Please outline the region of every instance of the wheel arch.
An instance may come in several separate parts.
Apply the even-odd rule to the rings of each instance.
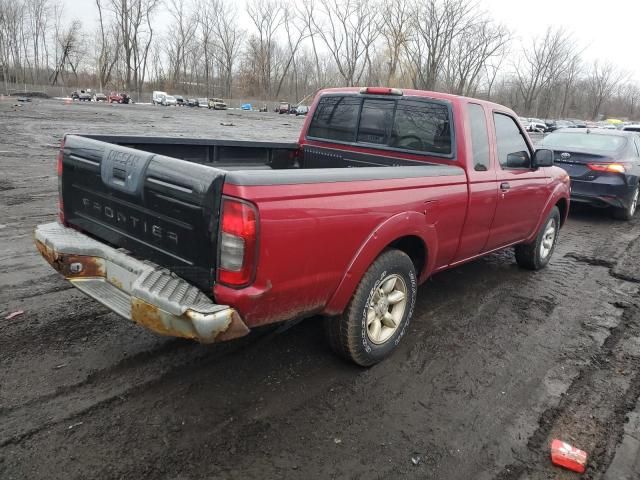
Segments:
[[[335,315],[340,313],[345,309],[362,278],[370,266],[381,253],[390,248],[396,248],[407,254],[416,268],[419,284],[424,281],[432,270],[437,250],[437,238],[434,226],[426,223],[424,214],[416,212],[407,212],[393,216],[377,226],[364,242],[355,254],[345,271],[336,289],[325,306],[323,313],[330,315]]]

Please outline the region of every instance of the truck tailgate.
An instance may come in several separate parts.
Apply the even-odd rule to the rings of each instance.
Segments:
[[[132,254],[168,268],[180,276],[207,291],[212,286],[215,273],[218,217],[225,172],[216,168],[74,135],[68,135],[65,139],[62,163],[61,190],[62,205],[66,223],[117,248],[124,248]]]

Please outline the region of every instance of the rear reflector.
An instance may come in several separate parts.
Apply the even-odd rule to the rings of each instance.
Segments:
[[[360,93],[363,94],[389,95],[393,95],[402,96],[404,92],[400,89],[395,88],[379,87],[364,87],[360,89]]]
[[[613,173],[620,173],[624,174],[629,166],[629,165],[618,163],[605,163],[601,164],[589,163],[588,166],[590,170],[597,171]]]
[[[255,206],[249,203],[224,197],[221,210],[219,245],[218,282],[234,287],[240,287],[248,285],[253,279],[257,254],[256,250],[257,244],[257,212]]]

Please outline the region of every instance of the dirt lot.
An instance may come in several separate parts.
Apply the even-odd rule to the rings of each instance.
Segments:
[[[55,152],[62,133],[75,131],[295,140],[303,119],[267,114],[128,105],[71,104],[42,100],[18,107],[6,100],[0,103],[0,462],[1,479],[48,479],[125,478],[129,479],[366,478],[504,479],[578,478],[549,466],[547,444],[556,435],[590,452],[588,478],[603,478],[624,436],[626,419],[640,397],[640,270],[640,218],[629,224],[611,220],[606,212],[575,209],[562,232],[559,245],[548,269],[534,273],[518,269],[510,250],[433,277],[420,290],[413,323],[397,354],[372,369],[360,369],[334,357],[323,338],[320,318],[311,318],[285,331],[260,331],[233,343],[209,346],[156,336],[124,320],[69,287],[36,253],[30,234],[36,224],[53,220],[56,204]],[[7,321],[5,315],[19,308],[25,313]]]

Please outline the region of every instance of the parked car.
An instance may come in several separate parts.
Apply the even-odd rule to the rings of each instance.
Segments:
[[[592,130],[574,129],[564,129],[550,134],[542,140],[541,146],[555,150],[555,164],[565,169],[571,178],[571,201],[583,203],[598,207],[612,207],[612,213],[615,218],[629,220],[635,215],[639,193],[638,179],[640,175],[640,160],[638,153],[640,146],[640,137],[635,133],[616,130],[596,129]]]
[[[167,93],[162,91],[153,91],[152,94],[152,105],[161,105],[162,103],[163,98],[167,96]]]
[[[291,106],[289,103],[285,102],[280,102],[279,106],[278,107],[278,113],[281,114],[288,114],[291,108]]]
[[[203,97],[197,99],[198,107],[208,108],[208,99]]]
[[[107,97],[104,93],[95,93],[92,98],[93,101],[97,102],[102,101],[102,102],[106,102],[108,98]]]
[[[194,98],[189,98],[187,101],[187,106],[192,107],[198,107],[198,100]]]
[[[572,122],[565,120],[554,120],[547,124],[547,132],[552,132],[558,130],[562,128],[568,128],[574,125]]]
[[[180,95],[175,95],[176,103],[177,106],[185,106],[186,104],[185,98]]]
[[[117,92],[110,92],[110,93],[108,97],[108,102],[111,103],[123,103],[123,97],[121,93]]]
[[[46,260],[76,287],[120,315],[161,334],[194,339],[207,343],[241,337],[253,327],[315,314],[325,315],[329,342],[337,352],[361,365],[371,365],[390,355],[405,334],[414,311],[418,286],[434,274],[500,249],[515,247],[515,259],[522,268],[537,270],[548,265],[569,208],[569,178],[565,171],[553,166],[553,151],[535,150],[512,111],[500,105],[442,93],[374,87],[327,89],[318,93],[297,143],[208,140],[189,141],[182,138],[66,135],[59,154],[60,222],[37,226],[34,241]]]
[[[309,110],[309,106],[299,105],[295,108],[295,112],[296,116],[306,116]]]
[[[224,101],[224,100],[217,98],[210,98],[207,103],[208,103],[208,108],[210,109],[221,110],[225,110],[227,109],[227,105]]]
[[[526,131],[540,133],[545,133],[547,129],[547,127],[546,123],[542,120],[534,118],[530,118],[529,120],[529,124]]]
[[[79,90],[81,91],[76,91],[72,92],[71,97],[73,100],[86,101],[91,101],[92,97],[92,95],[91,90]]]
[[[636,132],[640,132],[640,124],[629,124],[621,127],[621,130],[624,131]]]
[[[570,120],[572,124],[567,127],[570,128],[578,128],[582,129],[583,128],[587,128],[587,124],[585,121],[579,120]]]
[[[177,105],[177,101],[175,97],[171,95],[165,95],[162,99],[161,104],[164,106],[175,106]]]

